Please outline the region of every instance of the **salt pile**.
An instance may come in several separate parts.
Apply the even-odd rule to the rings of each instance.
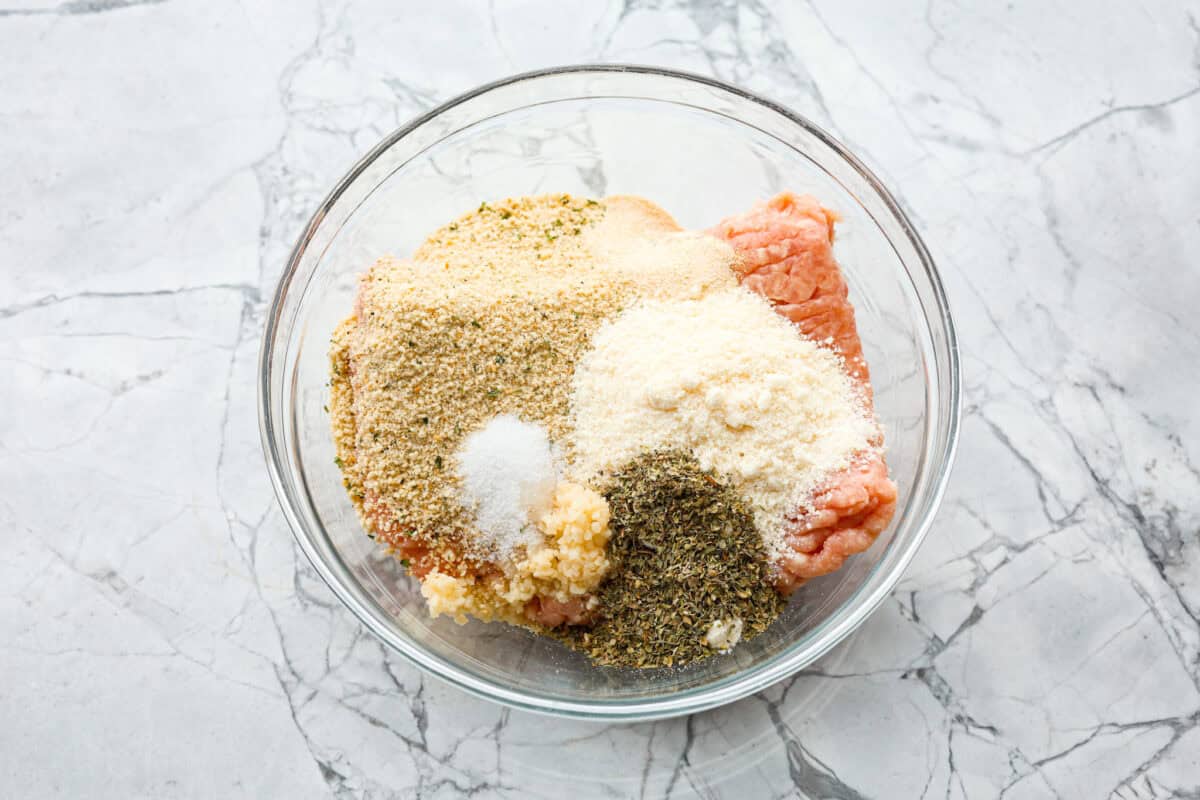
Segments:
[[[484,555],[511,558],[520,547],[530,548],[541,542],[541,534],[532,522],[551,508],[560,469],[547,433],[541,426],[525,422],[512,415],[499,415],[465,439],[458,453],[461,481],[461,497],[464,507],[474,513],[478,537],[474,543]]]

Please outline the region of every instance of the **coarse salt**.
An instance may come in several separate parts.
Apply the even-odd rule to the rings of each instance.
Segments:
[[[511,559],[520,547],[531,548],[540,543],[542,538],[533,521],[548,511],[553,501],[560,470],[545,428],[506,414],[494,417],[482,428],[465,439],[458,453],[462,504],[475,515],[477,527],[475,544],[482,554]]]

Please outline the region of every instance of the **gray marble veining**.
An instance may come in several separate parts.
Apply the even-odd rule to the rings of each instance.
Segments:
[[[524,797],[594,796],[886,798],[1200,797],[1200,330],[1200,9],[1188,3],[904,3],[627,0],[623,3],[154,2],[14,0],[0,9],[0,474],[5,556],[0,562],[0,762],[7,792],[16,797]],[[745,85],[807,114],[859,152],[900,195],[944,272],[962,343],[967,401],[958,466],[936,528],[893,597],[857,634],[803,674],[731,707],[685,719],[631,726],[545,720],[477,701],[420,674],[363,632],[303,562],[278,511],[263,469],[254,414],[255,359],[264,306],[295,236],[333,179],[388,131],[447,97],[504,73],[585,60],[634,61],[694,70]]]

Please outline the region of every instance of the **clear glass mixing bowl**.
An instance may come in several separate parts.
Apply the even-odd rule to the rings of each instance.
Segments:
[[[711,79],[640,66],[589,66],[548,70],[505,79],[456,98],[390,135],[355,166],[321,204],[290,255],[267,318],[260,360],[260,426],[275,493],[300,545],[326,583],[370,631],[421,668],[477,695],[528,710],[602,719],[648,719],[694,712],[744,697],[806,666],[861,624],[894,586],[928,530],[948,476],[957,436],[960,387],[955,336],[938,273],[918,236],[888,191],[850,152],[813,124],[782,107]],[[842,570],[799,589],[783,616],[767,632],[724,655],[684,668],[646,671],[601,669],[549,640],[510,626],[429,618],[415,582],[363,532],[341,484],[327,416],[327,348],[333,327],[350,312],[356,277],[382,254],[408,255],[431,229],[488,199],[549,192],[644,195],[666,208],[684,227],[701,228],[784,189],[811,193],[842,214],[835,250],[847,276],[887,438],[889,464],[901,496],[895,520],[869,551],[850,560]]]

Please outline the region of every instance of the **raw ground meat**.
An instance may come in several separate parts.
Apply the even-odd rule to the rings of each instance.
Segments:
[[[872,452],[860,457],[849,467],[834,474],[813,497],[811,511],[798,513],[788,521],[795,524],[786,536],[790,551],[776,563],[779,569],[775,579],[776,587],[785,595],[795,590],[808,579],[831,573],[841,567],[847,557],[865,551],[888,525],[894,513],[897,495],[896,485],[887,477],[887,467],[881,454]]]
[[[853,308],[848,299],[848,289],[833,254],[832,243],[837,215],[810,197],[782,193],[748,211],[722,220],[711,232],[730,243],[742,258],[739,278],[742,285],[767,298],[779,313],[794,322],[807,337],[829,345],[844,357],[849,375],[869,387],[869,377],[855,323]]]
[[[779,313],[797,324],[803,334],[841,354],[849,375],[861,385],[866,402],[871,403],[869,376],[845,282],[832,251],[836,214],[820,205],[814,198],[784,192],[746,212],[725,219],[709,232],[730,243],[742,259],[738,276],[741,284],[768,299]],[[811,508],[798,510],[788,520],[791,525],[786,538],[790,550],[777,561],[775,583],[780,592],[788,595],[807,580],[839,569],[847,557],[866,550],[894,515],[897,493],[881,453],[875,448],[859,454],[850,466],[834,474],[812,497]]]
[[[532,621],[551,628],[562,624],[573,625],[580,625],[590,623],[594,615],[588,605],[589,597],[573,597],[563,602],[549,595],[533,597],[526,605],[524,609],[525,616]]]
[[[365,495],[362,507],[367,529],[380,540],[390,545],[395,557],[407,562],[408,571],[416,578],[422,579],[430,572],[442,565],[430,547],[409,536],[394,530],[393,515],[383,500],[374,491],[367,489]]]

